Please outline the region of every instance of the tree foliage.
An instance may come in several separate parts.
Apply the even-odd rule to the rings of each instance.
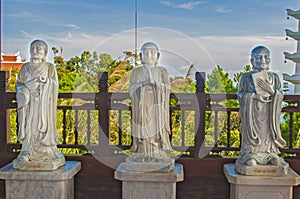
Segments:
[[[220,146],[228,146],[228,138],[227,132],[229,128],[230,134],[230,140],[229,146],[238,147],[240,144],[239,136],[240,134],[239,130],[240,126],[240,117],[239,112],[235,112],[215,111],[206,111],[205,134],[206,144],[213,147],[216,143]],[[224,96],[224,100],[217,103],[215,102],[211,102],[210,106],[214,107],[218,107],[237,108],[239,105],[237,100],[230,100],[226,99],[225,94],[232,93],[236,94],[238,90],[238,87],[241,76],[243,73],[251,70],[251,67],[249,65],[245,66],[243,71],[234,74],[234,78],[232,80],[229,76],[229,73],[223,71],[222,67],[218,65],[211,73],[207,75],[206,85],[205,89],[207,93],[216,94],[220,94]],[[224,153],[223,151],[222,155],[237,155],[237,153]],[[228,122],[228,120],[228,113],[230,118]]]
[[[224,72],[222,67],[218,65],[211,73],[207,75],[206,88],[206,92],[209,93],[236,93],[237,89],[237,86],[234,86],[233,82],[229,77],[229,73]]]

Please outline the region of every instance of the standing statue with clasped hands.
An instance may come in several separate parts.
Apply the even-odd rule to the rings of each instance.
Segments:
[[[173,151],[169,139],[170,132],[169,117],[169,106],[170,84],[169,78],[167,74],[167,70],[165,68],[157,66],[157,63],[159,56],[158,48],[156,44],[152,42],[148,42],[142,45],[140,57],[142,61],[142,66],[136,68],[131,72],[129,90],[132,101],[132,129],[133,143],[131,149],[132,152],[142,154],[146,161],[151,161],[157,158],[163,158],[165,151]]]

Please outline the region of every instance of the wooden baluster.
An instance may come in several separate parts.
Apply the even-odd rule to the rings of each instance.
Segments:
[[[75,143],[73,144],[78,145],[78,110],[75,110],[75,119],[74,124],[75,122],[74,126],[75,125],[74,129]]]
[[[122,112],[120,109],[118,112],[118,145],[122,145]]]
[[[185,129],[184,131],[185,125],[185,112],[183,109],[181,112],[181,141],[182,139],[181,146],[184,147],[185,145]]]
[[[230,121],[231,111],[227,111],[227,147],[228,147],[232,146],[230,144],[231,137],[230,128]]]
[[[218,145],[218,140],[219,136],[218,129],[218,121],[219,117],[218,113],[219,113],[218,111],[214,111],[215,115],[214,122],[214,139],[215,147],[219,146]]]
[[[63,109],[63,144],[66,144],[66,114],[67,110],[65,109]]]
[[[90,110],[87,110],[87,145],[90,145],[91,143],[91,123],[90,114]]]
[[[289,148],[292,149],[293,147],[293,129],[294,131],[293,124],[293,112],[289,112],[291,113],[288,115],[290,115],[289,128]]]

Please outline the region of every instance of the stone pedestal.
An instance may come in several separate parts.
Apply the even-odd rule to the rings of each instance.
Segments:
[[[261,199],[259,198],[268,199],[292,199],[292,187],[300,184],[300,178],[298,174],[289,167],[288,174],[285,176],[278,177],[266,176],[251,176],[241,175],[236,172],[234,164],[224,164],[224,173],[227,179],[230,184],[230,199]]]
[[[26,198],[55,199],[70,199],[74,198],[74,176],[78,173],[81,168],[81,162],[67,161],[65,165],[53,171],[26,171],[14,169],[12,163],[0,169],[0,179],[5,179],[5,185],[6,199],[22,199]]]
[[[170,172],[135,172],[126,170],[126,162],[119,165],[115,172],[115,179],[122,181],[122,199],[136,199],[140,198],[155,199],[176,199],[176,182],[183,181],[184,176],[183,171],[183,166],[180,164],[175,164],[174,170]]]

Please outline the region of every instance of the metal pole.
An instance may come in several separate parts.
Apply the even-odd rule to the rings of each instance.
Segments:
[[[135,0],[135,66],[137,63],[137,44],[138,32],[137,28],[138,30],[138,0]]]

